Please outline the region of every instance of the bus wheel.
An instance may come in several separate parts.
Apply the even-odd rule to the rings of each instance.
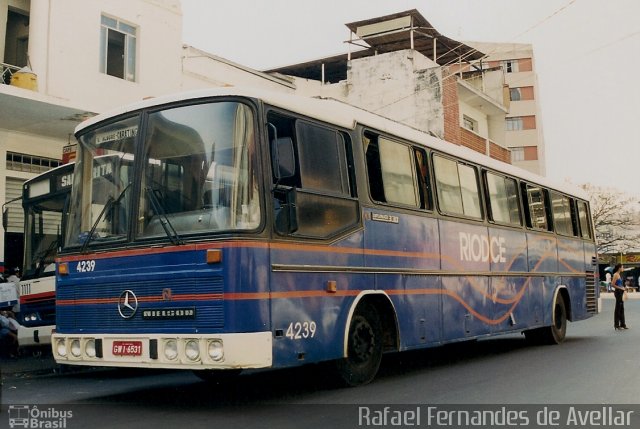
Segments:
[[[552,325],[547,327],[526,331],[525,332],[525,337],[532,342],[540,344],[560,344],[566,339],[567,319],[567,310],[565,304],[564,299],[560,293],[558,293],[553,308],[553,316]]]
[[[193,373],[202,380],[208,383],[215,384],[226,384],[235,380],[239,376],[242,371],[241,369],[232,369],[230,370],[193,370]]]
[[[382,327],[379,315],[374,307],[367,303],[360,303],[356,309],[349,328],[347,343],[347,357],[339,360],[336,363],[339,376],[342,382],[348,386],[356,386],[370,383],[377,373],[381,362],[382,354]]]
[[[563,342],[566,336],[567,322],[567,312],[564,299],[560,293],[557,293],[553,311],[553,321],[552,325],[548,330],[548,344],[559,344]]]

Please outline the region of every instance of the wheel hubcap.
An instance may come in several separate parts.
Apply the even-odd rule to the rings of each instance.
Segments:
[[[358,321],[354,328],[352,338],[351,337],[352,342],[353,360],[360,362],[365,362],[372,356],[374,348],[374,334],[372,329],[369,324],[363,321]]]

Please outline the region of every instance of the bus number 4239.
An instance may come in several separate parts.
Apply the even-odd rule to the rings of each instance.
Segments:
[[[79,261],[77,265],[76,270],[78,272],[91,272],[95,270],[96,263],[95,260],[88,260],[86,261]]]
[[[294,322],[290,323],[286,332],[286,337],[295,340],[311,338],[315,336],[317,326],[315,321],[305,321],[303,322]]]

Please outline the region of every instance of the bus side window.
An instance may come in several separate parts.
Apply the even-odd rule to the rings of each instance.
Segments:
[[[569,236],[577,236],[577,223],[574,212],[573,201],[568,197],[555,192],[551,192],[552,206],[553,216],[556,232],[562,235]]]
[[[520,209],[518,201],[518,195],[516,181],[514,179],[486,171],[485,174],[485,182],[487,191],[489,215],[491,220],[498,223],[515,226],[520,226],[521,222]]]
[[[290,177],[279,178],[274,175],[273,179],[278,188],[274,194],[275,230],[282,235],[290,234],[315,238],[325,238],[335,235],[358,222],[359,212],[354,196],[353,173],[349,168],[352,164],[348,136],[338,130],[308,122],[297,118],[271,113],[268,117],[269,126],[276,129],[270,131],[271,145],[275,142],[273,134],[277,134],[277,140],[287,138],[294,147],[295,165],[295,173]],[[282,228],[282,210],[287,210],[286,217],[289,228]]]
[[[418,148],[414,148],[416,166],[421,204],[421,208],[428,210],[433,210],[433,200],[431,182],[429,172],[428,157],[425,151]]]
[[[578,217],[580,228],[580,236],[585,239],[591,239],[592,237],[591,227],[590,226],[589,211],[587,203],[582,201],[578,201],[577,204]]]
[[[414,207],[421,207],[419,192],[417,188],[417,182],[415,169],[416,165],[415,156],[410,146],[382,137],[370,132],[365,132],[365,150],[371,197],[375,201]]]
[[[546,195],[546,190],[538,186],[523,184],[523,198],[525,202],[526,223],[529,228],[547,231],[551,231],[551,223],[549,217],[550,212]]]
[[[442,213],[452,215],[458,215],[480,220],[483,216],[480,201],[480,194],[477,169],[474,166],[461,163],[455,160],[443,157],[435,154],[433,158],[434,164],[434,174],[436,183],[438,207]]]
[[[375,201],[386,202],[383,185],[381,164],[380,161],[380,156],[377,143],[377,137],[369,133],[365,133],[363,138],[364,142],[368,177],[369,187],[371,198]]]
[[[571,221],[572,229],[572,235],[577,237],[580,236],[580,230],[578,216],[577,211],[577,207],[576,202],[573,198],[569,198],[570,206]]]

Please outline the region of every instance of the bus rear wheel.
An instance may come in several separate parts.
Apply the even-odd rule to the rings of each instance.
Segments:
[[[382,326],[379,314],[374,306],[368,303],[362,303],[357,306],[349,327],[347,342],[347,356],[337,361],[336,365],[340,381],[348,386],[356,386],[366,384],[372,381],[379,369],[382,357]]]
[[[562,295],[558,293],[555,300],[553,308],[552,325],[547,327],[526,331],[525,332],[525,337],[535,343],[542,344],[560,344],[566,339],[567,319],[567,311],[564,299]]]

